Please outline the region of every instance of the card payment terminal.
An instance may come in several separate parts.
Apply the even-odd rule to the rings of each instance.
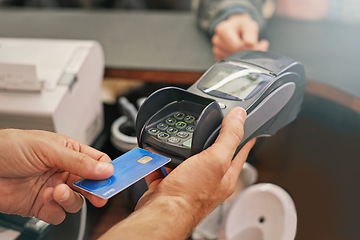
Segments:
[[[278,130],[295,120],[300,109],[305,89],[305,72],[302,64],[289,58],[268,52],[252,51],[240,51],[218,62],[205,72],[201,78],[186,90],[174,87],[167,87],[156,91],[147,98],[138,111],[136,122],[136,134],[139,146],[171,158],[170,166],[175,167],[189,157],[200,152],[210,146],[215,140],[220,130],[222,120],[225,114],[235,107],[239,106],[245,109],[248,115],[245,124],[244,137],[237,151],[248,141],[253,138],[265,135],[273,135]]]

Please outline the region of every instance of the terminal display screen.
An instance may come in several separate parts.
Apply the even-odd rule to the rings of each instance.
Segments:
[[[206,78],[202,79],[198,86],[199,89],[208,94],[217,97],[235,100],[246,100],[250,98],[260,91],[274,76],[267,74],[260,70],[255,68],[248,68],[236,66],[223,63],[225,64],[220,64],[216,67],[210,70]]]

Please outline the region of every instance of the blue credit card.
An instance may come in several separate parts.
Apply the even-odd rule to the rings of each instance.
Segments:
[[[103,180],[97,180],[81,179],[75,182],[74,185],[86,191],[99,197],[104,199],[108,199],[115,195],[126,188],[138,181],[147,175],[163,166],[171,160],[171,159],[154,153],[140,148],[134,148],[111,162],[114,166],[114,174],[110,178]]]

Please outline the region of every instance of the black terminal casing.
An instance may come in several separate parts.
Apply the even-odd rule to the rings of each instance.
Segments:
[[[205,72],[201,78],[186,90],[174,87],[167,87],[159,90],[150,95],[139,109],[136,121],[136,131],[139,147],[145,148],[171,158],[169,166],[175,167],[189,157],[200,152],[210,146],[215,140],[220,130],[223,117],[233,108],[238,106],[244,108],[248,115],[245,125],[244,137],[237,150],[238,152],[244,144],[253,138],[265,135],[273,135],[278,130],[296,119],[298,112],[300,111],[305,89],[305,72],[302,64],[286,57],[273,53],[247,50],[235,53],[215,64]],[[165,125],[161,122],[166,121],[178,112],[183,112],[197,118],[191,126],[192,132],[186,133],[191,144],[184,148],[184,144],[172,144],[170,140],[176,139],[165,132],[158,134],[156,126]],[[235,75],[238,77],[229,79],[221,78],[222,74]],[[239,85],[240,90],[229,93]],[[167,126],[167,132],[173,126]],[[162,139],[159,134],[167,139]],[[175,121],[183,121],[174,119]]]

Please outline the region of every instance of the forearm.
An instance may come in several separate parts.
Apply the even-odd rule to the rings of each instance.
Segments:
[[[168,240],[186,239],[191,233],[202,217],[193,217],[195,216],[193,207],[186,203],[186,201],[179,197],[158,197],[133,213],[127,218],[114,226],[99,239],[103,240],[110,239],[155,239]]]

